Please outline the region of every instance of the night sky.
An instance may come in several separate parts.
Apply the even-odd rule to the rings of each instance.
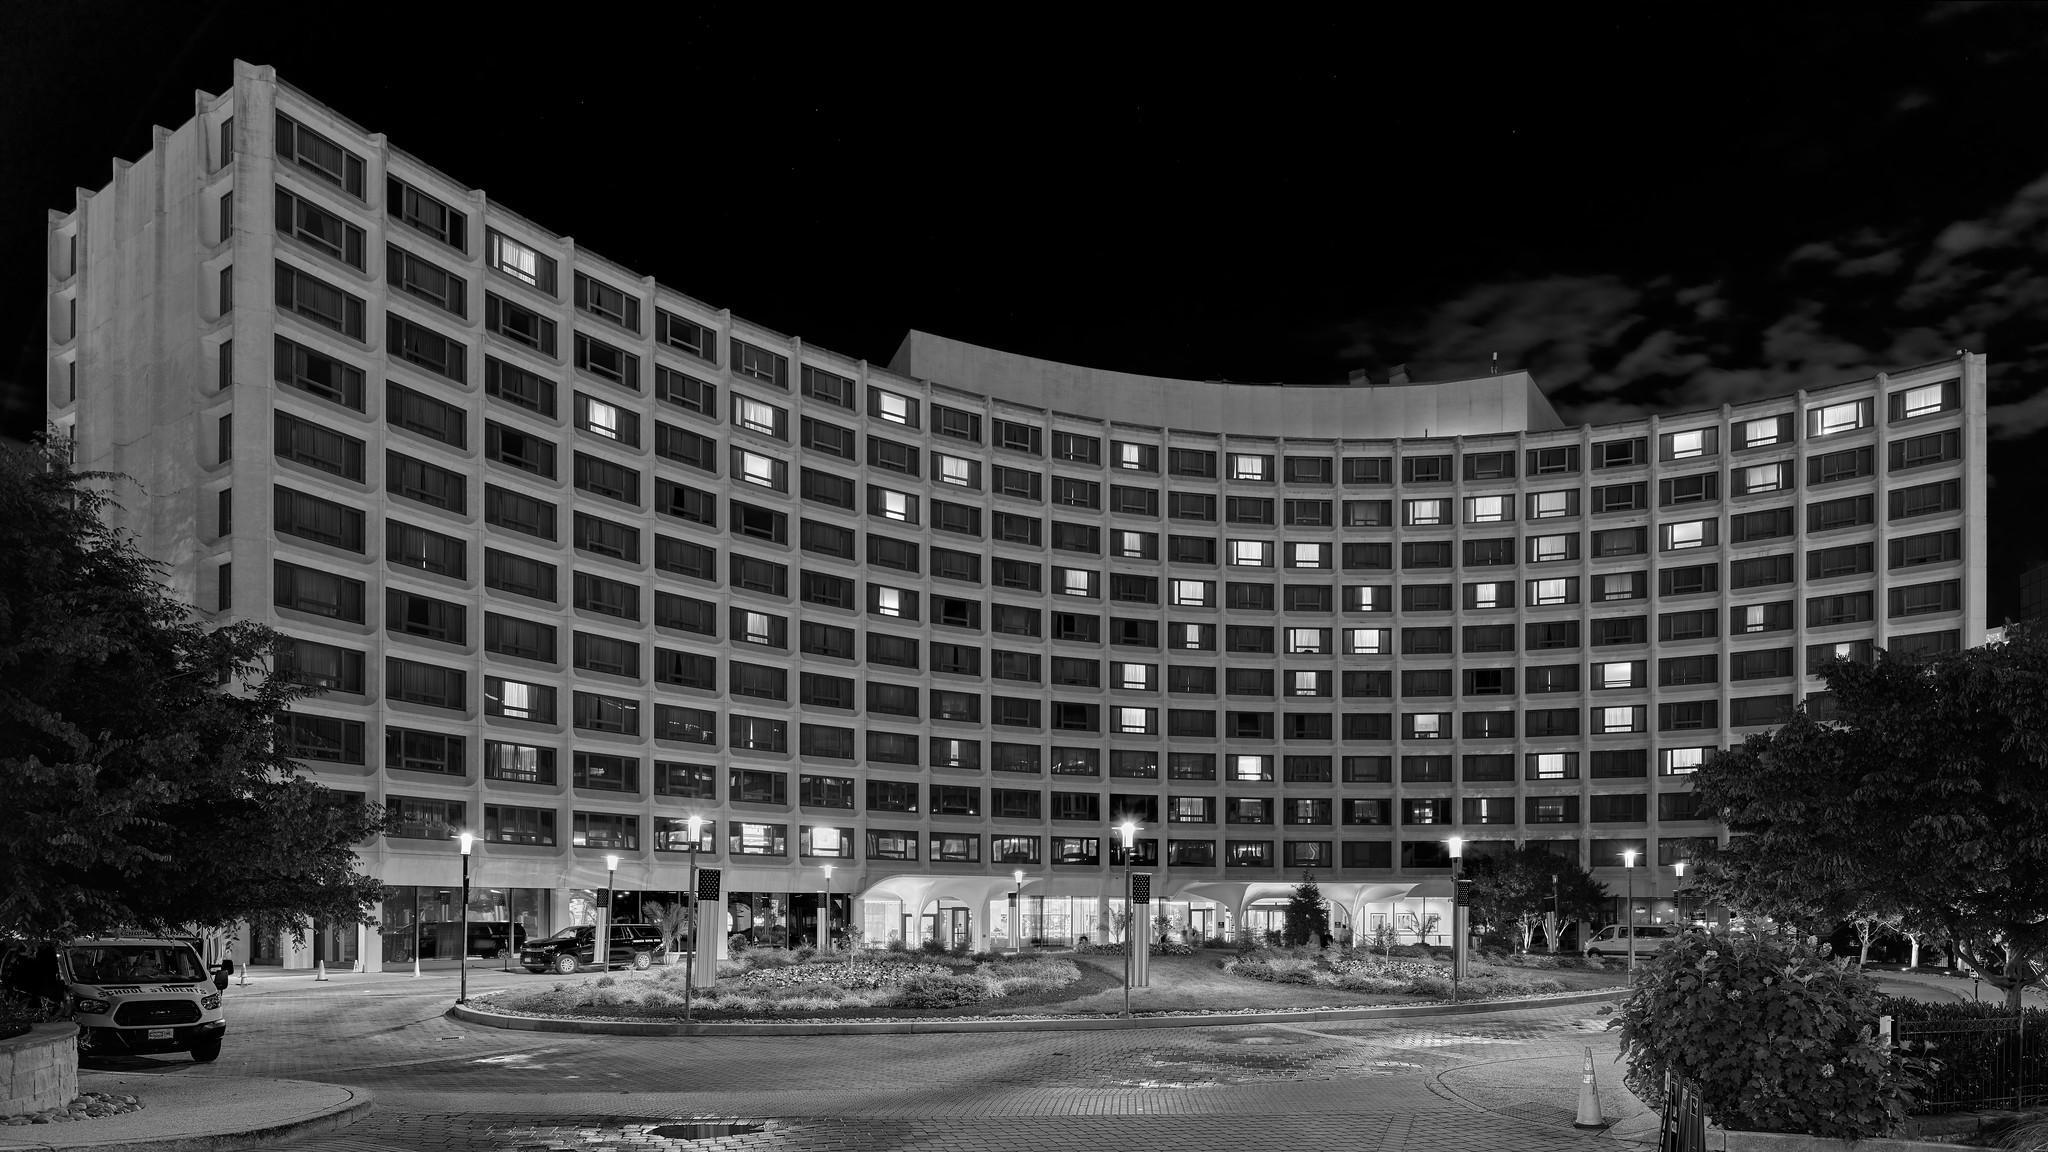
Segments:
[[[276,66],[282,78],[500,203],[696,298],[843,353],[885,363],[910,327],[1030,355],[1125,371],[1190,378],[1330,383],[1404,362],[1423,381],[1482,373],[1490,354],[1533,373],[1569,421],[1601,421],[1820,386],[1976,350],[1992,364],[1991,621],[2015,612],[2017,571],[2048,556],[2037,510],[2048,496],[2048,107],[2048,5],[1959,3],[1932,6],[1546,5],[1277,24],[1260,8],[1132,22],[1093,7],[932,9],[929,19],[818,15],[806,6],[696,4],[571,27],[583,10],[418,5],[345,9],[227,1],[0,3],[0,431],[20,437],[41,429],[43,218],[148,146],[149,126],[189,120],[194,89],[225,90],[234,58]]]

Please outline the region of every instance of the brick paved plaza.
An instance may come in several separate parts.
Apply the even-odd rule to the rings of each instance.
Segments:
[[[441,1015],[453,995],[453,978],[436,974],[416,981],[400,977],[272,978],[237,989],[230,1045],[217,1065],[202,1067],[167,1059],[155,1068],[162,1076],[285,1076],[366,1088],[377,1100],[372,1114],[340,1130],[303,1136],[286,1146],[305,1152],[528,1152],[613,1149],[1220,1149],[1596,1149],[1653,1135],[1655,1121],[1622,1089],[1612,1036],[1592,1005],[1392,1021],[1016,1033],[793,1037],[637,1038],[504,1032],[457,1022]],[[1588,1134],[1572,1128],[1582,1052],[1594,1050],[1608,1132]],[[545,978],[473,972],[471,991]],[[758,1130],[730,1136],[686,1126],[695,1121],[741,1122]]]

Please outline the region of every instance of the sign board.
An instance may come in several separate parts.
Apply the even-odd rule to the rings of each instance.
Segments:
[[[1133,873],[1130,878],[1132,902],[1137,905],[1145,905],[1151,903],[1151,873]]]
[[[722,870],[718,868],[699,868],[698,873],[697,899],[714,903],[720,900]]]
[[[1457,879],[1455,883],[1455,895],[1454,904],[1458,907],[1469,907],[1471,903],[1471,895],[1474,881],[1470,879]]]

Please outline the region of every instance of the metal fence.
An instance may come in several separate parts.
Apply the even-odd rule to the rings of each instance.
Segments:
[[[1992,1107],[2024,1108],[2048,1101],[2048,1054],[2043,1051],[2044,1034],[2038,1023],[2029,1031],[2022,1015],[1995,1018],[1897,1021],[1894,1040],[1901,1053],[1933,1061],[1937,1066],[1914,1112],[1924,1114]]]

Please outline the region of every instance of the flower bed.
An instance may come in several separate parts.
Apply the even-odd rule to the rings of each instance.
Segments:
[[[872,1009],[941,1009],[1054,994],[1083,978],[1070,960],[1039,957],[975,960],[912,954],[876,953],[853,958],[750,951],[720,965],[720,978],[712,987],[695,990],[695,1014],[703,1019],[788,1018]],[[667,1020],[682,1017],[685,999],[684,969],[678,967],[553,983],[552,988],[501,992],[487,998],[494,1009],[525,1015]]]
[[[1408,994],[1447,999],[1451,992],[1451,972],[1449,964],[1409,959],[1385,959],[1377,953],[1360,950],[1333,950],[1326,952],[1298,949],[1290,951],[1262,951],[1219,961],[1219,966],[1229,974],[1262,981],[1322,987],[1374,994]],[[1471,964],[1459,990],[1463,998],[1484,999],[1569,991],[1569,986],[1554,980],[1527,977],[1488,966]]]

